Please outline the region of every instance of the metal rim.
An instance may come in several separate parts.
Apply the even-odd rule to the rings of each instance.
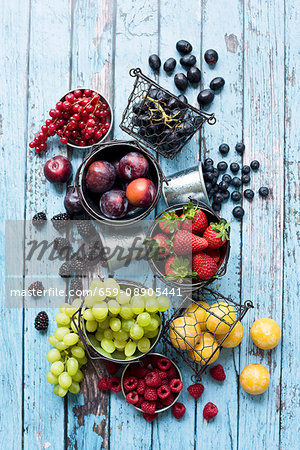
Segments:
[[[179,377],[180,380],[183,381],[181,372],[180,370],[174,361],[170,358],[165,356],[165,355],[158,353],[148,353],[147,356],[158,356],[163,357],[169,359],[176,369],[178,373]],[[126,399],[126,395],[125,390],[123,384],[124,377],[126,372],[130,366],[130,364],[127,364],[124,369],[121,376],[121,388],[125,401]],[[167,410],[173,406],[178,400],[181,394],[182,390],[178,393],[178,395],[177,396],[171,404],[155,412],[156,413],[158,414],[163,412]],[[132,406],[137,410],[143,413],[145,412],[140,408],[134,405],[130,405]]]
[[[111,118],[110,127],[107,131],[107,133],[94,144],[93,145],[85,146],[78,146],[74,144],[68,142],[67,145],[70,147],[78,149],[85,150],[89,149],[94,145],[98,144],[106,139],[109,135],[112,129],[113,124],[114,120],[113,111],[110,103],[100,92],[95,89],[82,87],[78,87],[78,88],[70,90],[61,97],[60,101],[64,101],[65,97],[70,93],[74,93],[73,92],[78,89],[81,90],[90,89],[94,92],[96,92],[101,98],[105,100],[109,107]]]

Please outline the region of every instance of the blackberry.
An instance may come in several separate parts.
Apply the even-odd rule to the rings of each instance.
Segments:
[[[88,264],[92,267],[100,262],[102,262],[106,259],[103,253],[103,249],[102,242],[99,240],[94,240],[96,241],[92,241],[89,245],[89,248],[87,254],[87,260]]]
[[[235,149],[239,154],[243,154],[245,150],[245,145],[242,143],[237,143],[235,147]]]
[[[78,297],[78,293],[77,295],[76,291],[83,291],[83,284],[81,279],[77,278],[72,278],[71,282],[70,283],[70,291],[74,291],[74,296],[77,297]]]
[[[224,161],[222,161],[218,163],[217,166],[218,171],[225,172],[227,170],[228,166],[228,164]]]
[[[244,192],[244,197],[249,200],[252,200],[254,198],[254,194],[253,190],[249,189],[246,189]]]
[[[241,179],[238,177],[233,177],[231,184],[235,187],[240,187],[242,183]]]
[[[262,197],[267,197],[269,194],[269,189],[266,187],[260,187],[258,193],[259,191],[259,195]]]
[[[68,262],[64,262],[61,266],[59,270],[59,275],[63,278],[70,278],[73,274],[74,271],[72,267]]]
[[[234,191],[231,193],[231,197],[232,201],[237,202],[241,200],[241,193],[237,191]]]
[[[81,221],[77,221],[76,224],[78,232],[84,239],[92,237],[96,235],[98,233],[97,232],[90,220],[79,220]]]
[[[236,163],[234,162],[230,164],[230,169],[233,173],[237,173],[239,171],[240,167],[238,163]]]
[[[83,275],[85,271],[86,273],[87,267],[87,261],[84,259],[76,256],[71,259],[71,265],[73,269],[77,275]]]
[[[36,214],[35,214],[32,219],[32,224],[35,226],[40,226],[44,224],[47,219],[45,212],[40,212]]]
[[[59,237],[58,237],[54,239],[53,243],[55,248],[59,254],[61,254],[68,251],[72,251],[72,246],[69,240],[65,238]]]
[[[44,311],[40,311],[42,312],[39,312],[35,319],[34,325],[36,330],[40,331],[43,330],[47,330],[49,321],[47,313]]]
[[[223,155],[229,154],[228,153],[230,149],[228,145],[223,143],[223,145],[222,143],[219,147],[219,152]]]
[[[250,167],[248,165],[244,165],[242,168],[242,173],[245,174],[249,174],[250,172]]]
[[[41,297],[44,291],[44,287],[41,281],[35,281],[37,282],[33,282],[28,288],[28,293],[33,296],[36,297]]]
[[[231,175],[227,174],[224,174],[222,177],[222,181],[224,181],[229,184],[231,183],[232,179]]]
[[[250,164],[251,169],[255,171],[259,169],[260,165],[260,164],[257,160],[253,160]]]
[[[250,176],[248,175],[243,175],[241,178],[242,184],[249,184],[250,182]]]
[[[240,206],[236,206],[233,210],[232,212],[234,217],[240,219],[244,216],[244,209]]]
[[[52,217],[51,221],[55,229],[60,232],[65,230],[70,219],[71,218],[69,214],[67,213],[61,213]]]

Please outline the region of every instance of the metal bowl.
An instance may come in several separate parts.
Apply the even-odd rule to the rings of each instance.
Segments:
[[[110,113],[110,127],[107,131],[104,136],[103,136],[96,142],[97,144],[103,141],[109,134],[112,128],[113,124],[113,113],[112,108],[108,100],[98,91],[94,89],[88,88],[77,88],[69,91],[60,99],[60,101],[64,101],[66,96],[71,93],[74,93],[74,91],[79,89],[79,90],[83,91],[86,89],[90,89],[94,92],[98,94],[100,96],[101,100],[108,104],[109,108],[108,109]],[[70,142],[68,142],[68,146],[75,148],[84,150],[92,148],[91,147],[91,145],[87,146],[78,146]]]
[[[176,369],[178,373],[178,377],[182,382],[182,376],[180,371],[178,367],[174,362],[174,361],[164,355],[157,353],[148,353],[147,356],[158,356],[163,357],[169,359]],[[126,395],[125,390],[123,385],[124,377],[126,373],[126,372],[130,366],[130,364],[128,364],[124,369],[121,376],[121,389],[124,397],[126,400]],[[180,391],[171,404],[157,411],[154,412],[156,413],[160,413],[165,411],[172,407],[178,400],[179,397],[182,391]],[[132,405],[135,409],[143,413],[144,411],[140,408],[134,405]]]

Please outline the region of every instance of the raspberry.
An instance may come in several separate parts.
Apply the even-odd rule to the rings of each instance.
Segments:
[[[136,391],[133,391],[129,392],[126,396],[126,401],[131,404],[134,405],[136,405],[138,403],[139,397]]]
[[[159,400],[157,400],[156,405],[156,411],[158,411],[164,408],[165,408],[165,404],[164,406],[163,403]]]
[[[156,406],[156,402],[154,401],[150,401],[144,400],[141,405],[141,409],[146,413],[150,414],[154,414],[155,412]]]
[[[158,369],[166,371],[170,369],[171,365],[171,361],[167,358],[159,358],[157,361],[157,365]]]
[[[155,388],[150,387],[146,387],[145,389],[144,396],[145,400],[154,401],[157,399],[157,392]]]
[[[158,367],[158,361],[160,358],[161,357],[154,355],[156,356],[152,356],[151,363],[152,367],[154,368]]]
[[[139,399],[135,406],[141,408],[141,404],[143,403],[144,399],[143,395],[139,395]]]
[[[177,419],[181,419],[184,415],[186,410],[185,406],[181,403],[179,402],[177,402],[173,405],[172,410],[173,416]]]
[[[167,379],[163,379],[162,381],[162,385],[170,386],[169,385],[169,380]]]
[[[172,392],[177,393],[178,393],[182,390],[183,386],[182,380],[175,378],[171,380],[169,386]]]
[[[110,388],[110,382],[108,377],[106,376],[102,378],[98,381],[97,387],[101,390],[109,390]]]
[[[155,367],[154,372],[158,374],[158,375],[161,379],[162,380],[167,379],[167,372],[163,370],[161,370],[157,368],[156,369]]]
[[[176,366],[171,365],[170,369],[167,371],[167,375],[169,379],[172,379],[177,377],[178,375],[177,371],[175,367]]]
[[[171,391],[169,387],[165,385],[163,385],[159,387],[157,391],[157,396],[162,399],[164,399],[168,397],[170,395]]]
[[[153,414],[143,413],[143,417],[146,421],[151,422],[157,417],[157,414],[155,413]]]
[[[217,406],[210,402],[208,402],[205,406],[203,410],[203,415],[204,419],[209,420],[210,420],[215,417],[218,413],[218,409]]]
[[[155,388],[159,387],[161,384],[161,379],[158,375],[158,374],[153,371],[149,373],[145,376],[145,381],[147,385],[147,386]]]
[[[197,384],[190,385],[187,389],[191,396],[196,399],[200,398],[204,390],[204,386],[200,383],[195,383]]]
[[[138,378],[144,378],[147,373],[147,369],[144,367],[138,364],[135,364],[132,368],[132,375],[136,376]]]
[[[131,391],[135,390],[138,384],[138,381],[136,377],[132,376],[128,376],[124,378],[124,382],[123,382],[125,390],[127,391]]]
[[[143,379],[139,379],[138,382],[137,389],[136,389],[139,395],[143,395],[145,391],[146,385],[145,380]]]
[[[226,376],[223,368],[222,365],[219,364],[210,369],[210,374],[212,377],[213,378],[218,381],[224,381],[226,378]]]
[[[111,377],[109,380],[110,388],[112,391],[117,393],[121,391],[121,383],[120,378],[116,377]]]
[[[172,393],[170,393],[168,397],[163,399],[161,399],[161,403],[162,402],[164,406],[169,406],[173,403],[174,399],[174,397]]]
[[[115,363],[111,361],[106,361],[105,363],[106,371],[107,371],[109,375],[115,375],[115,373],[119,370],[120,366],[120,365]]]

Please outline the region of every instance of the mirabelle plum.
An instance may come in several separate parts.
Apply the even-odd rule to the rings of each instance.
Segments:
[[[264,366],[260,364],[248,364],[242,371],[240,375],[240,383],[243,389],[248,393],[254,395],[258,395],[264,393],[268,389],[270,381],[270,375],[268,369]]]
[[[272,349],[277,346],[281,338],[281,329],[279,325],[272,319],[268,318],[262,318],[255,321],[252,326],[250,330],[250,335],[253,342],[257,347],[261,349],[266,350]]]

